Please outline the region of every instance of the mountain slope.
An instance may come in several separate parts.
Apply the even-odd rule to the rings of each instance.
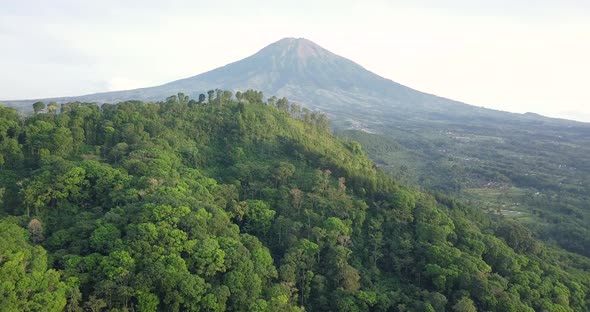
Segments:
[[[45,101],[69,102],[76,101],[113,103],[128,100],[146,100],[153,101],[162,100],[171,94],[182,92],[194,98],[208,90],[219,88],[235,90],[256,89],[268,95],[285,96],[292,100],[324,111],[341,118],[347,118],[372,124],[374,118],[390,118],[403,121],[409,118],[429,120],[455,119],[462,116],[486,118],[501,118],[513,120],[542,120],[546,122],[551,120],[536,116],[505,113],[473,106],[420,92],[379,76],[365,69],[352,61],[333,53],[306,39],[300,38],[284,38],[264,48],[252,56],[202,74],[158,86],[131,90],[100,93],[74,97],[45,99]],[[27,105],[34,101],[2,101],[11,106]]]

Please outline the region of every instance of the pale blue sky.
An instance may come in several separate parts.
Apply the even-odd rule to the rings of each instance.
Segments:
[[[486,1],[469,0],[379,1],[150,1],[0,0],[0,99],[21,99],[82,94],[155,85],[197,74],[248,56],[268,44],[284,37],[304,37],[381,75],[419,90],[482,106],[517,112],[532,111],[552,116],[590,121],[590,0]]]

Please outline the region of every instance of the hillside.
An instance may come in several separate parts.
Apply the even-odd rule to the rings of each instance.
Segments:
[[[368,155],[379,166],[404,183],[452,195],[473,203],[489,213],[507,217],[527,225],[537,237],[573,252],[590,256],[590,159],[590,124],[549,118],[534,114],[515,114],[487,109],[458,102],[418,91],[372,73],[352,61],[337,55],[306,39],[285,38],[267,46],[252,56],[205,73],[159,86],[134,90],[101,93],[69,98],[44,99],[45,104],[54,101],[60,103],[74,101],[108,103],[130,100],[160,101],[172,94],[182,92],[196,99],[216,89],[243,90],[251,88],[260,90],[269,96],[286,97],[310,109],[327,113],[338,133],[356,140],[367,149]],[[34,100],[26,101],[4,101],[6,105],[30,112]]]
[[[99,107],[90,103],[68,103],[58,112],[53,108],[22,119],[14,109],[0,107],[0,215],[0,306],[7,311],[20,309],[52,311],[104,310],[171,311],[443,311],[588,311],[590,300],[590,260],[551,248],[534,239],[525,227],[504,220],[494,221],[476,207],[466,206],[446,196],[417,191],[391,179],[373,165],[357,142],[341,140],[331,134],[327,117],[284,100],[263,101],[263,93],[250,90],[243,93],[220,92],[201,104],[180,93],[160,103],[131,101]]]

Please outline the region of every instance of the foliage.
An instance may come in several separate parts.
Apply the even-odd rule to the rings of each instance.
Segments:
[[[474,311],[588,310],[590,261],[583,257],[563,258],[563,254],[555,253],[517,225],[498,223],[487,216],[448,197],[421,192],[400,185],[375,167],[358,144],[339,140],[330,132],[326,116],[291,104],[285,98],[264,100],[261,92],[249,90],[235,94],[215,89],[195,101],[182,93],[155,104],[133,101],[99,107],[86,103],[64,103],[59,114],[53,107],[23,119],[10,109],[0,107],[0,144],[10,141],[11,148],[0,149],[2,157],[12,163],[0,169],[2,219],[0,229],[3,311],[27,305],[28,310],[153,311],[290,311],[315,310],[361,311]]]

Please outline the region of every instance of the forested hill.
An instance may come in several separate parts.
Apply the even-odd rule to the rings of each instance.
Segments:
[[[589,311],[590,261],[583,257],[556,251],[534,240],[529,232],[518,224],[492,221],[475,207],[467,207],[447,197],[423,193],[401,186],[376,169],[357,142],[337,140],[330,132],[327,117],[273,97],[264,103],[262,93],[250,90],[233,96],[230,91],[210,93],[209,99],[191,100],[181,93],[157,104],[132,101],[98,107],[94,104],[76,103],[36,108],[37,113],[23,120],[12,108],[0,107],[0,311],[304,311]]]

